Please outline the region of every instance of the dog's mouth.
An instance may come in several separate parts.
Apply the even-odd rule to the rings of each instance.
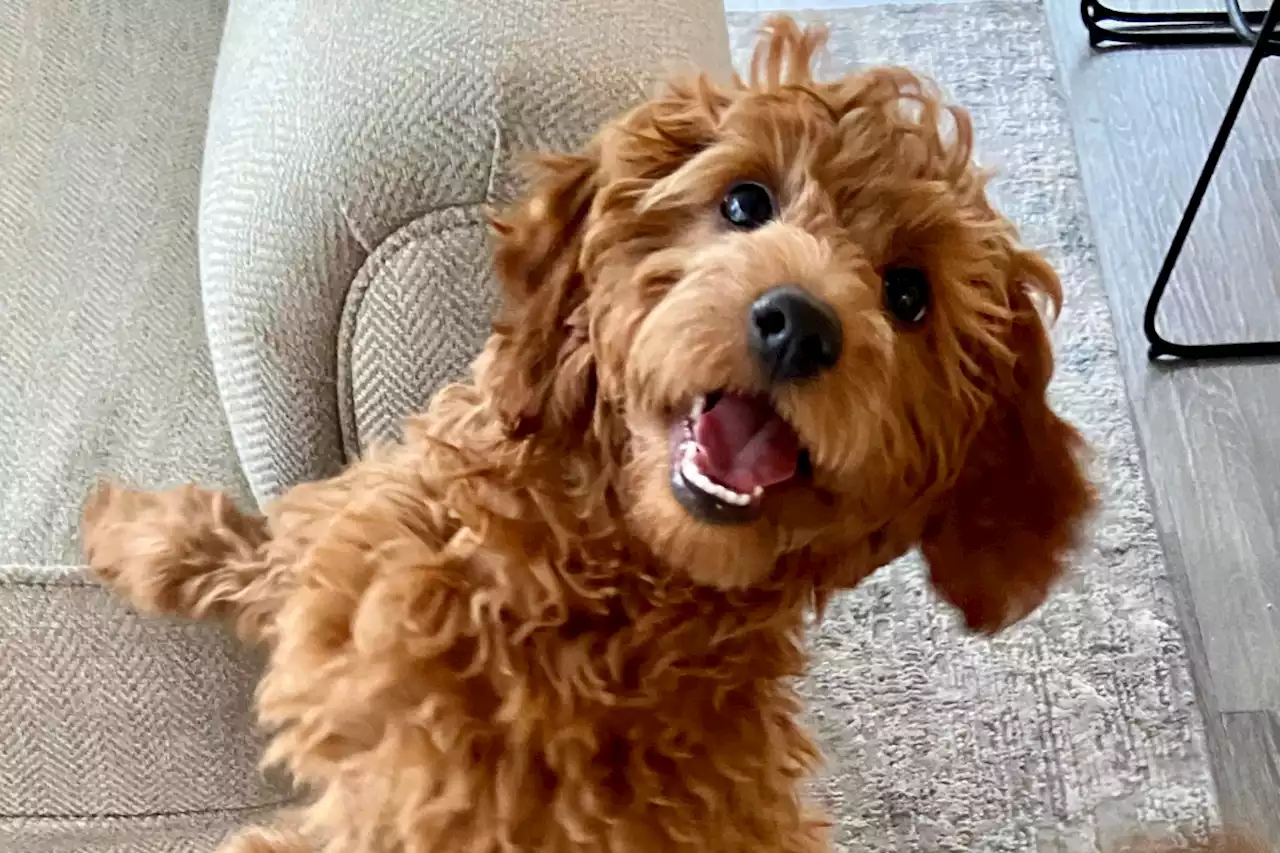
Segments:
[[[671,428],[671,483],[676,498],[692,516],[709,524],[743,524],[757,517],[768,491],[806,474],[809,459],[794,429],[779,415],[766,397],[725,392],[697,396],[688,412],[675,418]]]

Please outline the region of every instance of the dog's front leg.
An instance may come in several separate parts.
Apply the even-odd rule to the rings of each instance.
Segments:
[[[295,584],[297,572],[312,544],[367,486],[390,480],[382,455],[358,461],[334,478],[297,485],[267,506],[264,515],[243,511],[226,494],[190,484],[162,492],[138,491],[103,482],[87,499],[82,516],[82,539],[91,572],[140,611],[199,620],[209,619],[229,622],[247,644],[271,643],[275,635],[275,616]]]
[[[92,573],[142,612],[174,615],[192,619],[225,619],[234,623],[245,641],[258,641],[274,607],[276,585],[266,553],[268,535],[266,519],[239,510],[225,494],[189,485],[163,492],[142,492],[103,483],[92,494],[84,507],[82,530],[85,552]]]

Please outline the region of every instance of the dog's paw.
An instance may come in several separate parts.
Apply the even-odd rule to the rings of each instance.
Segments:
[[[173,583],[169,549],[164,547],[163,537],[156,535],[166,527],[162,522],[161,503],[158,496],[121,487],[108,482],[101,482],[94,487],[83,506],[81,529],[84,551],[90,574],[119,595],[145,611],[166,612],[173,609],[165,604],[170,597],[163,592],[164,587]]]
[[[234,511],[225,495],[188,485],[166,492],[137,491],[102,482],[91,492],[82,509],[82,540],[90,573],[142,612],[190,615],[206,592],[204,578],[222,566],[231,550],[250,547],[225,522]]]

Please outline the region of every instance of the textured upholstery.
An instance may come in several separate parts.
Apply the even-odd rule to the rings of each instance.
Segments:
[[[88,480],[104,471],[157,485],[196,477],[245,494],[214,386],[196,286],[195,219],[199,161],[221,17],[213,3],[180,9],[167,0],[48,2],[44,0],[6,0],[0,7],[0,341],[0,564],[77,562],[77,510]]]
[[[438,386],[456,378],[461,363],[475,350],[488,332],[496,294],[490,282],[486,238],[480,210],[470,206],[442,209],[415,220],[378,246],[353,282],[344,304],[338,344],[338,393],[344,453],[355,457],[373,442],[394,437],[406,408],[420,408]]]
[[[47,567],[25,571],[7,567],[0,576],[0,851],[7,853],[142,853],[146,851],[209,853],[217,839],[237,825],[272,812],[286,798],[287,788],[265,785],[256,769],[260,746],[251,735],[250,695],[256,662],[228,635],[210,627],[178,624],[135,615],[75,573]]]
[[[0,12],[0,852],[92,851],[127,833],[145,850],[187,850],[243,818],[242,810],[280,801],[282,792],[263,785],[256,770],[257,745],[247,732],[254,663],[219,631],[135,618],[78,573],[77,511],[90,481],[104,473],[159,486],[197,477],[249,499],[218,400],[200,311],[195,240],[198,167],[222,14],[215,4],[152,0],[5,1]],[[128,818],[147,815],[147,832],[139,832]]]
[[[203,285],[214,362],[238,450],[255,493],[265,499],[290,483],[333,473],[357,440],[341,428],[361,419],[338,390],[351,377],[399,376],[377,401],[379,423],[423,401],[442,377],[457,374],[473,351],[480,328],[471,316],[461,321],[465,337],[437,336],[429,319],[410,315],[434,304],[479,305],[486,253],[478,226],[482,205],[510,187],[513,150],[578,144],[601,120],[641,97],[663,64],[690,61],[727,75],[729,67],[726,30],[720,0],[434,0],[380,0],[376,3],[335,3],[328,0],[275,0],[232,4],[210,117],[200,224]],[[411,245],[414,278],[394,292],[379,279],[349,341],[355,349],[338,352],[339,328],[357,271],[388,237],[421,217],[438,217],[453,233]],[[458,292],[425,296],[427,281]],[[427,222],[412,233],[427,235],[433,227]],[[394,276],[405,260],[382,271]]]
[[[191,479],[226,489],[248,504],[302,479],[326,474],[461,370],[484,333],[491,302],[482,206],[511,188],[511,154],[526,147],[577,144],[601,119],[640,97],[652,74],[669,58],[727,71],[726,33],[718,0],[269,0],[5,0],[0,15],[0,853],[190,853],[209,850],[230,828],[271,811],[288,793],[258,775],[249,709],[257,662],[217,629],[135,616],[85,579],[76,532],[77,511],[92,480],[105,474],[153,488]]]

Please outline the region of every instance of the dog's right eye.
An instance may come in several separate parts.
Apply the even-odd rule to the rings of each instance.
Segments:
[[[752,182],[742,182],[731,187],[725,195],[721,205],[721,213],[728,222],[739,229],[750,230],[762,226],[774,217],[774,205],[771,193],[762,185]]]

